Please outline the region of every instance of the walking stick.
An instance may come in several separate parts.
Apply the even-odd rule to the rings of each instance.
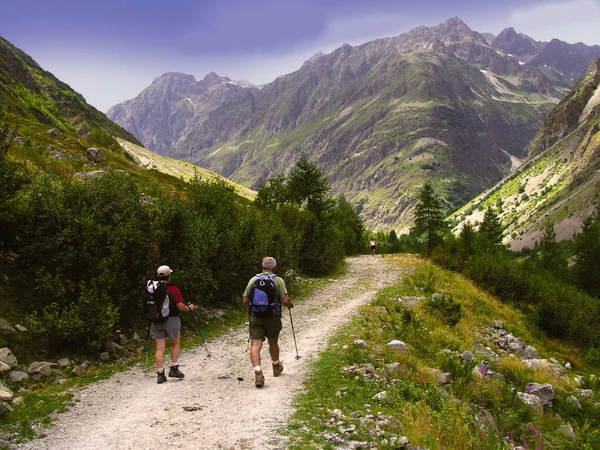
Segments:
[[[191,311],[199,333],[204,347],[207,353],[207,355],[210,359],[211,355],[207,347],[205,340],[195,313],[195,309],[192,309]]]
[[[293,335],[296,353],[296,355],[295,359],[298,360],[301,358],[298,353],[298,349],[297,346],[295,333],[293,321],[292,316],[291,309],[288,308]]]
[[[150,334],[151,324],[149,321],[147,329],[146,344],[145,348],[146,354],[146,371],[148,371],[149,357],[150,338]]]
[[[244,380],[243,375],[242,377],[243,371],[244,363],[246,360],[247,355],[249,347],[250,347],[250,336],[248,336],[247,344],[245,353],[244,354],[243,358],[241,361],[240,367],[239,369],[237,378],[238,382],[240,382]]]

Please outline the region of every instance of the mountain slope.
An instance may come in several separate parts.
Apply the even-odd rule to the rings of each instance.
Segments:
[[[581,229],[582,222],[594,209],[600,198],[600,58],[590,66],[586,76],[576,85],[572,91],[554,110],[532,143],[530,150],[530,161],[511,176],[475,199],[460,210],[453,217],[457,231],[467,221],[474,223],[480,221],[486,208],[491,207],[498,208],[500,220],[505,228],[505,241],[515,250],[533,246],[540,237],[546,224],[550,222],[555,224],[556,237],[560,240],[570,238]]]
[[[163,155],[168,155],[171,150],[186,133],[188,129],[201,126],[210,112],[223,103],[244,95],[249,91],[258,91],[257,87],[244,82],[233,82],[228,78],[219,76],[213,72],[205,76],[203,80],[197,82],[193,76],[179,73],[166,73],[154,80],[150,86],[140,93],[136,98],[114,106],[109,109],[106,115],[143,140],[145,146]]]
[[[144,149],[134,136],[87,103],[83,97],[53,75],[42,68],[29,56],[4,39],[0,37],[0,103],[3,113],[8,113],[9,120],[18,126],[18,135],[9,156],[21,162],[34,171],[69,174],[82,177],[112,170],[119,170],[130,174],[143,186],[158,185],[163,189],[184,190],[186,181],[197,174],[202,178],[223,178],[213,172],[192,165],[157,155]],[[233,184],[238,193],[251,199],[255,194],[246,188]]]
[[[458,18],[453,18],[435,27],[420,27],[397,37],[377,40],[355,47],[345,45],[327,55],[318,52],[297,71],[280,77],[259,89],[248,87],[225,99],[222,95],[201,113],[182,112],[183,94],[164,96],[153,86],[154,98],[145,91],[137,98],[111,109],[110,116],[134,133],[153,150],[206,167],[254,189],[270,177],[288,170],[303,153],[318,164],[332,184],[334,194],[343,195],[360,209],[368,227],[375,229],[403,228],[410,223],[415,194],[424,180],[432,182],[443,195],[449,208],[456,208],[507,175],[527,156],[526,149],[551,110],[570,89],[568,79],[555,75],[559,72],[525,62],[509,52],[515,38],[531,60],[548,46],[510,30],[495,38],[496,48]],[[165,126],[141,130],[127,118],[153,116],[161,111],[163,123],[176,123],[179,128]],[[167,74],[174,92],[185,91],[192,80],[186,78],[178,88],[172,74]],[[229,83],[224,77],[217,83]]]

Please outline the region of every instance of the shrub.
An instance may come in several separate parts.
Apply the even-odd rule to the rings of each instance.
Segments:
[[[462,316],[462,305],[457,302],[453,297],[437,293],[433,293],[427,300],[425,304],[429,311],[438,317],[444,322],[452,326],[456,325],[460,320]]]

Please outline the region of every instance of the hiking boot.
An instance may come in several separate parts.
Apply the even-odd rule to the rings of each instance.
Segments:
[[[158,371],[157,374],[157,383],[160,384],[161,384],[167,381],[164,370],[162,371]]]
[[[277,363],[279,364],[273,364],[273,374],[276,378],[277,377],[283,372],[283,366],[282,362]]]
[[[168,376],[181,379],[184,378],[184,374],[179,370],[179,366],[177,365],[173,366],[171,366],[169,372]]]
[[[255,386],[258,388],[260,388],[264,386],[264,375],[262,371],[258,371],[260,372],[255,372]]]

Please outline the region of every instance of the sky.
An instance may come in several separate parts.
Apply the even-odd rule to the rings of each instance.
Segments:
[[[0,35],[28,54],[45,69],[83,95],[89,103],[105,113],[110,106],[135,97],[156,78],[166,72],[182,72],[200,79],[210,72],[259,85],[299,69],[303,62],[319,51],[329,53],[344,44],[357,45],[379,38],[397,36],[419,26],[434,26],[452,17],[460,17],[472,30],[497,34],[509,26],[539,41],[548,41],[554,38],[571,43],[582,42],[588,45],[600,45],[600,0],[291,0],[2,0],[0,11]]]

